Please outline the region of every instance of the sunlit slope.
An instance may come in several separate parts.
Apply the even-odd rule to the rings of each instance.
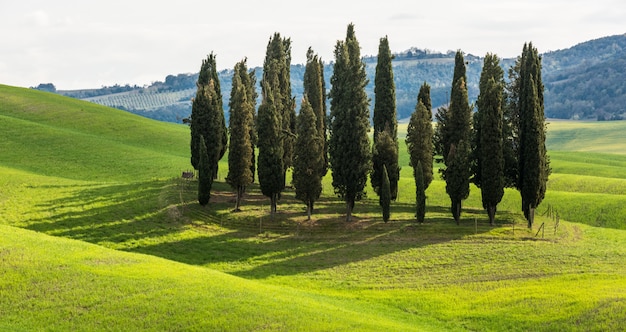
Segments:
[[[0,85],[0,166],[19,169],[43,175],[82,180],[98,180],[103,181],[136,180],[177,176],[178,172],[189,167],[188,150],[189,134],[186,126],[160,122],[90,103],[39,91]]]
[[[0,330],[159,330],[229,330],[234,331],[257,330],[334,330],[416,330],[424,324],[393,321],[398,312],[390,312],[392,318],[376,315],[375,309],[369,309],[361,304],[351,304],[351,300],[333,300],[323,296],[313,296],[291,288],[272,286],[235,277],[201,267],[191,266],[145,255],[119,252],[83,242],[53,237],[26,230],[0,225],[0,288],[2,292],[0,299]]]
[[[592,121],[594,122],[548,120],[547,146],[549,150],[558,151],[567,151],[590,152],[618,154],[626,155],[626,121]]]

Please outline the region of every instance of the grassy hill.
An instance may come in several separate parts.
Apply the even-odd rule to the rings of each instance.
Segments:
[[[460,227],[451,220],[444,183],[437,178],[428,190],[427,222],[422,225],[413,224],[413,187],[404,144],[400,144],[402,169],[399,201],[393,204],[391,223],[383,223],[374,193],[355,207],[355,223],[342,222],[343,203],[334,198],[329,176],[325,179],[323,196],[312,222],[305,221],[304,207],[289,189],[284,193],[276,220],[268,219],[268,203],[255,185],[250,188],[241,213],[232,213],[234,195],[223,181],[216,182],[209,209],[196,204],[195,182],[178,179],[182,170],[188,169],[188,128],[145,119],[112,109],[36,91],[0,86],[0,330],[388,330],[402,331],[413,330],[622,330],[626,328],[626,213],[619,208],[626,206],[626,161],[619,151],[619,133],[626,129],[623,122],[598,123],[596,127],[576,122],[551,123],[548,144],[554,169],[545,203],[538,210],[544,214],[550,204],[561,216],[560,222],[548,215],[538,216],[536,228],[528,231],[519,212],[519,193],[508,189],[499,208],[496,227],[491,227],[480,206],[480,193],[475,187],[465,205]],[[595,143],[584,139],[570,146],[566,137],[582,136],[594,129]],[[226,162],[221,162],[220,179],[226,176]]]

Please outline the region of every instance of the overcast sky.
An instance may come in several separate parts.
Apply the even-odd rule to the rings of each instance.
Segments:
[[[336,40],[345,39],[346,27],[350,22],[354,23],[362,55],[376,55],[380,38],[387,34],[392,52],[399,52],[415,47],[445,52],[459,49],[478,56],[490,51],[502,57],[514,57],[520,54],[525,41],[532,41],[541,52],[566,48],[591,39],[626,33],[626,3],[622,0],[474,0],[423,0],[295,1],[273,0],[174,1],[142,0],[72,1],[68,0],[16,1],[3,0],[0,6],[0,83],[24,87],[35,86],[40,83],[54,83],[58,89],[96,88],[117,83],[144,85],[164,78],[169,74],[197,72],[203,58],[213,50],[217,56],[217,64],[220,69],[232,68],[236,62],[247,56],[249,66],[261,66],[269,38],[275,31],[292,39],[292,63],[304,63],[307,48],[311,46],[327,62],[331,61]]]

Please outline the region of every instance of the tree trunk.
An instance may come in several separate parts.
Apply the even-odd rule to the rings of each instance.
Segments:
[[[236,199],[236,205],[234,211],[236,212],[240,212],[240,204],[243,192],[242,186],[238,186],[237,188]]]
[[[347,200],[346,203],[346,220],[347,222],[351,222],[352,215],[352,211],[354,204],[354,202],[350,200]]]
[[[460,223],[460,218],[462,207],[462,201],[460,200],[454,200],[452,203],[451,207],[451,211],[454,219],[457,225],[461,224]]]
[[[531,229],[532,229],[534,221],[535,212],[535,208],[533,208],[529,206],[528,209],[528,217],[527,215],[528,223],[528,228]]]
[[[307,204],[307,220],[309,221],[311,220],[311,216],[312,212],[313,202],[311,201],[310,200]]]
[[[487,212],[489,217],[490,225],[493,226],[495,221],[496,207],[497,206],[488,206],[487,208]]]
[[[277,209],[277,200],[278,194],[273,194],[271,197],[271,219],[273,222]]]

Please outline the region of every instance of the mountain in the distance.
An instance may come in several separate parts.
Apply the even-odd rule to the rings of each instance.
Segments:
[[[549,52],[542,54],[545,111],[547,117],[565,119],[587,119],[612,120],[626,118],[626,35],[614,35],[585,42],[564,50]],[[43,84],[38,87],[68,96],[122,109],[151,118],[168,121],[179,122],[190,114],[191,100],[195,94],[195,85],[197,74],[168,75],[164,82],[156,82],[147,87],[129,86],[116,86],[89,90],[55,91],[52,84]],[[398,117],[402,119],[409,118],[415,107],[416,97],[421,85],[426,81],[431,87],[432,104],[435,108],[448,104],[454,65],[455,52],[441,53],[415,48],[396,54],[393,63]],[[474,102],[478,95],[478,83],[483,62],[483,57],[466,54],[469,102]],[[298,104],[302,98],[304,65],[298,64],[291,67],[292,90]],[[376,57],[364,57],[369,84],[366,88],[373,108]],[[224,70],[219,73],[225,108],[228,104],[232,80],[233,70]],[[326,64],[324,74],[328,90],[332,73],[332,64]],[[516,59],[502,59],[502,65],[506,73]],[[261,80],[262,68],[256,68],[257,82]]]

